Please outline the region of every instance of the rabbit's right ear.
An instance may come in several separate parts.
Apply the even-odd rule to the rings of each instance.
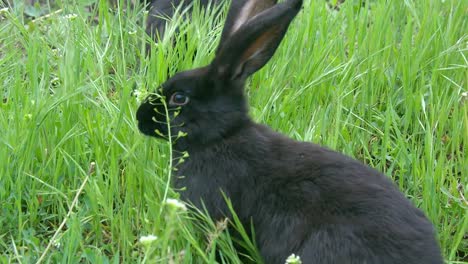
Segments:
[[[274,54],[285,34],[291,22],[302,7],[302,0],[286,0],[286,1],[269,8],[255,15],[242,25],[236,31],[236,21],[231,22],[224,31],[235,30],[232,34],[228,36],[224,43],[221,43],[216,56],[210,66],[210,75],[219,80],[227,81],[238,80],[244,80],[249,76],[264,66]]]
[[[220,43],[216,53],[218,52],[225,41],[231,36],[244,24],[250,19],[259,13],[275,5],[278,0],[232,0],[229,9],[223,30],[221,37]]]

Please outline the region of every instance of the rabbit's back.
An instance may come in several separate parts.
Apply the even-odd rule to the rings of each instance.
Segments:
[[[295,252],[308,263],[442,263],[439,247],[434,237],[433,227],[420,210],[414,207],[411,203],[386,176],[362,163],[341,154],[310,143],[298,142],[278,134],[263,126],[257,126],[257,140],[249,139],[257,145],[264,138],[264,148],[254,148],[264,152],[256,154],[260,165],[256,165],[257,170],[254,176],[259,177],[260,187],[257,205],[251,212],[258,212],[258,222],[254,220],[259,247],[265,257],[266,263],[280,263],[278,250],[287,245],[291,246],[283,251],[281,258]]]
[[[308,143],[294,141],[272,131],[265,126],[253,124],[229,139],[200,152],[192,149],[189,160],[180,167],[180,174],[187,176],[176,180],[176,186],[187,188],[181,193],[184,199],[197,203],[201,198],[212,217],[216,218],[230,215],[219,189],[231,199],[237,214],[247,227],[253,222],[258,247],[266,263],[283,263],[285,258],[293,253],[300,255],[305,263],[442,263],[440,254],[432,226],[421,211],[413,206],[387,177],[363,164],[339,153]]]

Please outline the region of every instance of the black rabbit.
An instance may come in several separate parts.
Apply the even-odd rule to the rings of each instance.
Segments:
[[[176,154],[187,150],[190,156],[179,166],[174,184],[176,188],[187,188],[181,192],[182,198],[200,207],[202,200],[211,216],[217,219],[229,214],[222,192],[231,199],[234,209],[247,228],[253,222],[256,243],[265,263],[284,263],[285,259],[293,253],[300,256],[303,263],[318,263],[439,264],[443,262],[432,224],[427,220],[423,212],[413,206],[387,177],[373,169],[344,155],[310,143],[291,140],[263,125],[254,123],[248,116],[248,107],[243,89],[246,78],[264,66],[274,53],[285,34],[290,23],[301,8],[302,0],[290,0],[277,4],[272,0],[247,0],[233,2],[229,11],[222,38],[214,60],[206,67],[178,73],[161,85],[162,99],[168,107],[170,130],[167,126],[165,110],[159,98],[151,96],[138,108],[137,115],[139,129],[146,135],[157,137],[175,137],[180,131],[188,134],[172,142]]]

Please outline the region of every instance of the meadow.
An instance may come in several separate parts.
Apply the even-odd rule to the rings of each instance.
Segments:
[[[225,231],[226,222],[216,222],[201,214],[190,216],[169,184],[173,167],[169,143],[143,136],[137,129],[135,113],[142,99],[175,72],[207,64],[212,58],[221,32],[224,14],[195,12],[191,24],[178,19],[171,22],[166,37],[146,54],[145,43],[150,41],[143,28],[147,15],[142,5],[132,7],[120,0],[112,7],[109,1],[84,0],[29,3],[25,1],[2,2],[0,16],[0,263],[213,263],[218,251],[224,263],[240,263],[229,234]],[[295,139],[314,142],[347,154],[385,173],[416,206],[422,209],[434,224],[447,263],[468,263],[468,1],[458,0],[348,0],[336,9],[329,8],[323,0],[306,0],[302,11],[292,24],[284,40],[270,63],[247,82],[251,118]],[[176,24],[182,34],[174,34]]]

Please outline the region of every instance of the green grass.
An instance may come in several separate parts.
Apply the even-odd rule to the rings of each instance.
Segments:
[[[45,263],[126,263],[137,262],[160,263],[197,263],[212,262],[218,247],[228,264],[238,261],[223,225],[200,216],[204,221],[192,221],[185,211],[164,204],[165,197],[176,198],[177,194],[168,187],[170,154],[168,143],[144,137],[136,127],[135,112],[144,93],[155,88],[167,78],[167,73],[209,64],[221,32],[221,17],[195,15],[194,22],[180,26],[189,41],[180,36],[174,49],[170,37],[153,48],[150,60],[144,57],[144,42],[147,38],[141,25],[147,16],[139,6],[133,9],[111,8],[107,1],[88,1],[79,4],[59,1],[52,5],[25,6],[21,0],[0,13],[0,224],[0,262],[5,263],[35,263],[43,253]],[[271,62],[250,80],[247,90],[254,119],[299,140],[312,141],[348,154],[380,170],[393,179],[399,187],[435,224],[444,255],[449,263],[468,263],[468,95],[468,1],[452,0],[405,0],[399,1],[369,0],[363,8],[358,0],[349,0],[337,11],[328,10],[324,1],[308,1],[290,28],[286,38]],[[151,234],[159,238],[148,244],[140,243],[139,238]],[[140,93],[139,99],[131,94],[135,86]],[[39,17],[25,17],[25,13]]]

